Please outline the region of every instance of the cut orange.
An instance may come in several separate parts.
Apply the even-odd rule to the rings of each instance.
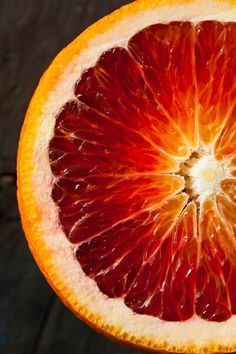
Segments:
[[[117,340],[148,350],[196,353],[231,352],[236,350],[236,110],[236,7],[233,1],[208,0],[180,1],[140,0],[124,7],[91,26],[58,55],[42,78],[29,106],[20,140],[18,158],[18,197],[23,226],[31,250],[40,268],[61,299],[75,314],[93,327]]]

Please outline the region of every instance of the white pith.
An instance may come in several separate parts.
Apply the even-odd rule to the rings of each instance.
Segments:
[[[78,262],[73,256],[73,247],[65,236],[58,222],[58,210],[51,197],[53,178],[49,164],[48,153],[48,143],[52,136],[55,123],[55,116],[66,101],[74,98],[73,91],[75,82],[86,68],[93,66],[101,53],[114,46],[126,46],[129,38],[139,30],[154,23],[168,22],[174,20],[188,20],[194,22],[210,19],[224,21],[236,21],[236,8],[228,3],[210,0],[206,3],[205,1],[197,1],[183,5],[170,5],[163,7],[160,13],[157,7],[134,16],[116,25],[107,33],[98,36],[90,42],[88,48],[81,53],[66,69],[64,73],[58,80],[57,85],[49,97],[41,118],[41,124],[35,145],[34,168],[32,191],[36,196],[43,214],[42,227],[45,231],[43,236],[50,250],[53,250],[54,261],[57,266],[60,277],[72,290],[82,304],[88,307],[90,311],[102,317],[107,324],[121,329],[121,331],[135,337],[144,337],[158,343],[166,342],[171,346],[186,346],[190,343],[194,343],[200,348],[207,347],[208,342],[213,342],[217,345],[231,345],[236,342],[236,316],[232,316],[228,321],[219,323],[205,321],[197,317],[185,322],[166,322],[151,316],[135,314],[125,305],[122,299],[109,299],[100,292],[95,282],[84,274]],[[218,178],[222,178],[229,173],[213,162],[211,154],[206,157],[193,166],[191,172],[194,187],[199,195],[206,195],[208,188],[205,181],[198,182],[198,177],[206,164],[212,167],[216,174],[214,190],[219,188]]]
[[[228,161],[220,161],[216,159],[213,149],[208,148],[201,150],[199,154],[200,155],[188,169],[186,173],[189,178],[189,186],[187,186],[191,189],[193,196],[200,202],[200,206],[208,197],[211,197],[218,193],[222,193],[221,184],[222,181],[229,178],[232,178],[231,169],[230,169]]]
[[[220,182],[224,179],[230,176],[225,169],[225,167],[219,163],[215,158],[214,160],[214,155],[203,155],[190,170],[190,175],[193,180],[193,190],[199,197],[202,200],[210,196],[215,193],[221,192]]]

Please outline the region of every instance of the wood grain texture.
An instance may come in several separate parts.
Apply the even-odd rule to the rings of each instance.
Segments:
[[[111,342],[102,336],[96,333],[76,318],[59,300],[48,285],[39,271],[28,249],[21,227],[16,200],[16,175],[15,164],[18,139],[27,106],[40,77],[56,54],[89,25],[106,14],[128,2],[124,0],[0,0],[0,354],[98,354],[102,353],[117,354],[138,354],[139,352]]]

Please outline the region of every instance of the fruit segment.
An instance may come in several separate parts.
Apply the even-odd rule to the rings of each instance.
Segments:
[[[173,22],[167,25],[163,24],[153,25],[141,31],[130,40],[128,47],[135,59],[140,63],[144,78],[152,92],[158,105],[163,113],[170,118],[172,126],[176,126],[181,132],[185,141],[195,149],[198,145],[198,133],[196,125],[197,114],[196,109],[196,77],[195,68],[194,45],[195,30],[193,25],[188,22]]]
[[[213,321],[220,321],[225,320],[235,313],[235,308],[236,256],[235,237],[231,229],[225,221],[225,209],[227,206],[227,200],[223,197],[218,195],[215,204],[213,200],[208,199],[204,203],[200,220],[199,227],[201,238],[201,252],[197,276],[196,313],[203,318],[206,318]]]
[[[228,157],[230,157],[236,153],[236,107],[234,107],[235,103],[234,104],[236,96],[232,100],[230,113],[228,118],[221,133],[217,139],[215,147],[216,155],[219,160]],[[235,55],[235,60],[233,61],[236,61],[236,57]]]
[[[200,138],[206,144],[212,143],[220,133],[224,125],[231,114],[235,104],[235,95],[236,91],[235,86],[236,52],[235,53],[236,43],[236,23],[222,23],[215,21],[206,21],[196,25],[195,34],[196,32],[195,56],[197,83],[198,105],[199,127]]]
[[[233,235],[236,229],[236,204],[231,201],[226,195],[222,193],[217,195],[216,198],[218,209],[225,222]],[[234,246],[232,250],[233,252],[234,248],[236,251],[236,238],[232,235],[232,238]],[[236,257],[236,252],[235,255]]]
[[[153,315],[169,321],[177,321],[189,319],[194,315],[195,309],[195,294],[196,272],[198,253],[198,242],[196,232],[196,208],[194,203],[190,203],[170,231],[166,233],[165,238],[161,235],[156,239],[152,240],[152,253],[143,259],[143,264],[129,290],[125,298],[125,303],[136,312],[140,313]]]
[[[230,198],[233,203],[236,203],[236,179],[233,178],[229,179],[231,178],[227,179],[226,179],[221,182],[221,187],[223,192]]]

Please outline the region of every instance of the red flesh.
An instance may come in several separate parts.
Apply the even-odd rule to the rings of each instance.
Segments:
[[[221,132],[215,144],[215,154],[218,159],[234,154],[236,143],[235,95],[236,55],[236,24],[207,21],[196,25],[186,22],[175,22],[168,24],[154,25],[141,31],[129,40],[128,49],[114,48],[102,54],[96,65],[86,71],[75,85],[75,100],[67,103],[57,117],[54,134],[49,147],[50,166],[56,179],[51,196],[59,208],[59,218],[65,234],[76,247],[76,256],[84,272],[95,280],[101,291],[110,297],[122,297],[126,305],[138,313],[152,315],[168,321],[184,321],[196,315],[211,321],[224,321],[236,313],[236,264],[234,184],[234,179],[222,182],[222,195],[217,196],[215,202],[206,201],[199,216],[194,202],[188,204],[180,192],[182,187],[175,174],[177,170],[176,157],[187,157],[191,148],[196,148],[199,136],[201,141],[208,144]]]

